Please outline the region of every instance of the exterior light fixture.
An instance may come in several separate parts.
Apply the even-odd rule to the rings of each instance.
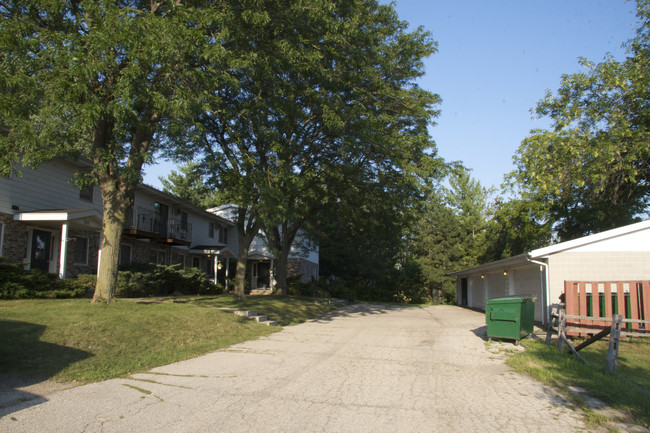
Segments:
[[[506,276],[508,275],[508,272],[505,270],[504,269],[503,275]]]
[[[481,274],[481,279],[484,279],[485,277],[485,275],[483,274]]]

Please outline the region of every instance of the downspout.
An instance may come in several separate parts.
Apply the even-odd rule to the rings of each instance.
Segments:
[[[546,302],[544,307],[546,311],[546,320],[545,325],[546,323],[547,327],[550,322],[550,297],[549,280],[548,263],[543,262],[531,259],[530,257],[527,257],[527,261],[544,267],[544,272],[545,276],[543,284],[545,284],[545,291]]]

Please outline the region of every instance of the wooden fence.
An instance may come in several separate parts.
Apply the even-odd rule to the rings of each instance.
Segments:
[[[650,281],[589,282],[565,281],[565,305],[567,318],[566,329],[567,336],[583,336],[594,335],[607,327],[600,318],[608,318],[611,324],[611,318],[617,314],[623,316],[625,324],[620,336],[649,336],[650,328],[646,322],[650,319]]]

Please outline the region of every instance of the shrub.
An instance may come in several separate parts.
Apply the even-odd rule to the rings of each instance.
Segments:
[[[116,296],[121,297],[140,297],[163,296],[179,292],[186,294],[220,294],[224,291],[222,286],[213,284],[209,281],[203,272],[195,268],[188,268],[180,269],[175,266],[167,266],[151,264],[136,264],[123,268],[118,273]],[[50,274],[36,269],[24,270],[21,265],[9,265],[0,263],[0,299],[61,298],[83,297],[92,292],[96,285],[96,275],[82,274],[74,278],[59,280],[55,274]]]
[[[224,290],[219,286],[211,283],[200,269],[192,268],[179,268],[178,265],[168,266],[153,264],[133,264],[121,268],[118,274],[116,297],[140,297],[163,296],[179,292],[186,294],[220,294]]]
[[[18,264],[8,265],[0,262],[0,299],[19,299],[42,298],[66,298],[81,297],[85,295],[87,291],[87,287],[79,283],[73,279],[59,280],[55,274],[50,274],[37,269],[25,270]]]

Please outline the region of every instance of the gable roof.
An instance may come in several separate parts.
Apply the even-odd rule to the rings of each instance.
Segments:
[[[563,242],[538,249],[522,254],[503,259],[454,272],[445,274],[449,276],[460,276],[507,266],[511,267],[529,263],[533,260],[544,259],[551,255],[577,248],[583,247],[637,232],[650,229],[650,220],[632,224],[603,232],[590,235],[577,239]]]
[[[577,239],[563,242],[542,248],[534,250],[529,253],[529,256],[536,258],[544,257],[564,251],[611,239],[650,228],[650,220],[644,221],[598,233],[590,235]]]
[[[149,185],[140,183],[136,188],[136,191],[143,191],[154,197],[157,197],[172,203],[175,206],[185,209],[202,216],[207,219],[218,221],[224,225],[233,227],[235,224],[229,220],[206,210],[193,205],[186,201],[166,192],[160,190]]]

